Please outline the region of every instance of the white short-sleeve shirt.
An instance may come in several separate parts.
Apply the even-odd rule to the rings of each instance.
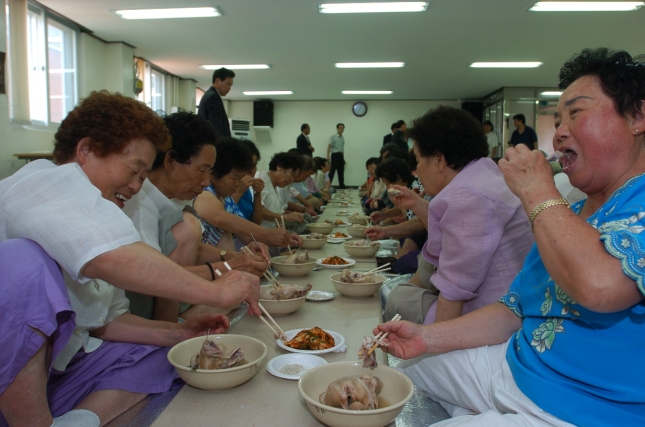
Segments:
[[[267,172],[265,171],[258,171],[255,177],[263,180],[265,184],[261,194],[263,206],[270,211],[280,215],[285,211],[287,204],[279,189],[275,188]],[[276,226],[272,221],[263,220],[261,226],[271,228]]]

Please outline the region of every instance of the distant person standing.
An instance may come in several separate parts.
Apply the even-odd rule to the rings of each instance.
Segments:
[[[525,121],[525,116],[522,114],[518,114],[513,117],[514,126],[517,128],[514,132],[513,131],[509,145],[515,147],[516,145],[523,144],[527,146],[531,150],[537,149],[538,140],[537,135],[533,128],[526,126]]]
[[[391,125],[391,133],[384,136],[383,139],[383,145],[392,142],[392,137],[398,128],[398,122],[396,122]]]
[[[342,123],[336,125],[337,133],[330,137],[327,153],[327,159],[331,164],[331,169],[329,173],[330,182],[333,183],[335,172],[338,171],[339,184],[339,188],[342,189],[346,188],[344,181],[344,167],[345,163],[344,156],[344,149],[345,141],[342,135],[345,127]]]
[[[404,120],[400,120],[396,122],[397,128],[395,132],[393,133],[391,141],[392,143],[396,144],[400,151],[407,154],[409,150],[408,149],[408,145],[407,141],[405,137],[405,133],[407,129],[407,126]]]
[[[232,86],[235,75],[233,71],[226,68],[221,68],[214,71],[212,79],[212,85],[205,93],[201,99],[198,109],[198,115],[210,122],[213,127],[217,130],[219,137],[231,137],[231,133],[227,115],[223,103],[222,98],[228,94]]]
[[[296,147],[301,154],[306,155],[313,158],[313,153],[315,150],[311,143],[309,136],[310,132],[310,127],[307,123],[301,124],[301,133],[297,139],[297,147]]]
[[[488,157],[493,158],[500,157],[498,151],[499,142],[497,135],[493,132],[494,128],[492,123],[490,120],[486,120],[483,124],[484,133],[486,135],[489,148],[489,153]]]

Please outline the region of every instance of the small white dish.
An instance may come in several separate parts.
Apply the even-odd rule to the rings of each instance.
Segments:
[[[341,269],[350,267],[354,265],[355,265],[356,261],[352,259],[341,257],[344,260],[348,262],[348,264],[340,265],[330,265],[322,264],[322,261],[326,258],[321,258],[316,261],[317,264],[322,267],[328,269]]]
[[[329,301],[335,298],[335,295],[332,293],[323,291],[319,291],[311,290],[313,291],[309,291],[309,292],[305,298],[307,301],[320,302]],[[322,267],[318,267],[321,268],[322,270]]]
[[[295,354],[286,354],[274,357],[266,365],[268,372],[277,377],[290,380],[298,380],[304,372],[317,366],[327,364],[326,360],[318,356],[307,354]],[[280,372],[281,369],[288,365],[300,365],[304,368],[298,373],[293,375]]]
[[[285,350],[289,351],[293,353],[308,354],[323,354],[332,352],[341,348],[345,343],[345,339],[343,336],[336,332],[322,328],[334,338],[335,345],[334,347],[322,350],[304,350],[296,349],[286,346],[281,339],[276,339],[276,344],[281,348]],[[301,329],[296,329],[285,331],[285,335],[287,336],[287,340],[292,340],[296,335],[296,334],[304,329],[312,329],[310,328],[299,328]]]
[[[343,238],[336,238],[328,237],[327,240],[328,243],[342,243],[346,241],[351,239],[353,237],[349,236],[351,237]]]

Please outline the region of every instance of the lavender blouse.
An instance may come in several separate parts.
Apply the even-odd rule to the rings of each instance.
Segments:
[[[431,278],[432,284],[438,288],[445,299],[452,301],[464,301],[462,315],[497,301],[507,292],[511,283],[521,268],[524,260],[534,241],[527,218],[520,201],[508,188],[497,165],[490,158],[481,158],[466,165],[456,176],[429,204],[428,219],[428,239],[422,250],[423,258],[438,268]],[[436,300],[425,317],[424,324],[434,323],[436,314]]]

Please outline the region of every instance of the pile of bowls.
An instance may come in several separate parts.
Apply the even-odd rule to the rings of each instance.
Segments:
[[[385,276],[378,274],[374,274],[374,282],[368,283],[349,283],[340,281],[342,273],[333,273],[330,277],[334,287],[338,292],[345,296],[352,298],[367,298],[377,293],[386,279]]]
[[[310,232],[314,232],[322,234],[328,234],[332,232],[334,228],[334,224],[320,223],[309,223],[311,224],[307,224],[307,226]]]
[[[311,412],[320,422],[333,427],[382,427],[387,425],[399,415],[405,404],[412,397],[414,390],[413,384],[409,378],[400,372],[389,367],[380,365],[373,370],[362,368],[362,361],[344,361],[318,366],[306,371],[301,377],[298,384],[299,391]],[[346,410],[325,405],[319,402],[319,395],[324,393],[331,382],[346,376],[368,374],[379,377],[383,383],[383,387],[378,399],[387,406],[372,410]]]
[[[199,353],[206,338],[202,336],[190,339],[177,344],[171,348],[167,355],[168,360],[175,368],[179,376],[188,384],[198,389],[209,390],[231,389],[251,379],[258,371],[263,360],[268,352],[265,344],[255,338],[239,335],[225,334],[227,335],[210,335],[210,339],[218,344],[223,344],[230,350],[240,347],[244,355],[243,365],[219,370],[213,370],[191,369],[189,366],[191,358],[194,354]]]
[[[288,255],[286,256],[280,256],[271,258],[271,263],[273,268],[279,273],[284,276],[291,277],[301,277],[306,275],[310,273],[316,265],[316,259],[309,257],[307,262],[298,264],[285,264],[282,262]]]
[[[285,315],[293,313],[299,310],[304,303],[305,303],[306,295],[301,297],[292,299],[284,300],[271,300],[259,299],[259,301],[269,314],[274,315]],[[262,285],[260,291],[260,293],[273,287],[272,285]]]
[[[381,244],[377,242],[373,242],[368,246],[353,246],[358,241],[349,241],[343,243],[344,249],[348,254],[354,257],[369,257],[373,256],[380,250]]]
[[[327,236],[324,237],[320,239],[315,239],[309,238],[309,235],[300,235],[303,241],[300,247],[304,249],[319,249],[323,247],[327,242]]]
[[[351,237],[365,238],[365,234],[364,232],[367,227],[356,224],[353,225],[348,227],[347,228],[347,232]]]

